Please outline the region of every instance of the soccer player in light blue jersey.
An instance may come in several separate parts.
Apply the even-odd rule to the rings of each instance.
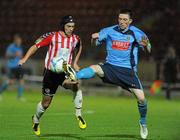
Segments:
[[[142,139],[146,139],[148,134],[146,122],[147,107],[147,103],[141,83],[137,75],[137,68],[136,68],[138,61],[138,48],[147,49],[150,53],[151,46],[147,37],[144,32],[139,29],[135,27],[130,25],[132,22],[131,16],[132,17],[130,10],[121,10],[118,16],[118,24],[113,26],[101,29],[100,32],[92,34],[92,43],[95,43],[96,46],[100,46],[102,42],[106,42],[106,52],[107,50],[106,62],[103,64],[92,65],[77,72],[75,76],[77,80],[84,79],[88,79],[98,75],[104,82],[120,86],[125,89],[129,91],[135,95],[137,99],[138,108],[140,116],[139,124],[140,126],[140,135]],[[69,72],[70,76],[73,72]]]
[[[7,63],[6,67],[7,67],[8,80],[4,81],[0,87],[0,96],[9,85],[13,84],[15,79],[18,80],[18,90],[17,99],[23,101],[24,101],[24,97],[23,99],[22,96],[24,87],[23,72],[22,68],[20,67],[19,67],[18,63],[21,58],[23,54],[22,45],[22,38],[17,34],[15,34],[14,37],[14,42],[10,44],[7,48],[6,53]]]

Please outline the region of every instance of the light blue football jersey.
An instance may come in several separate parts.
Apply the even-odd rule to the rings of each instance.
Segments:
[[[7,63],[7,67],[10,68],[14,68],[18,67],[18,63],[21,58],[23,54],[23,51],[21,47],[19,47],[14,43],[13,43],[9,45],[6,51],[6,55],[8,56],[12,56],[13,57],[9,57]],[[19,53],[19,56],[16,56],[17,53]]]
[[[123,31],[120,31],[118,24],[113,26],[109,27],[100,30],[99,35],[99,37],[96,43],[98,45],[102,43],[104,40],[106,43],[106,52],[107,50],[106,62],[117,66],[129,68],[132,68],[136,70],[136,66],[138,62],[138,48],[141,47],[144,49],[139,43],[141,40],[143,35],[147,37],[144,32],[134,26],[128,26],[130,27]]]

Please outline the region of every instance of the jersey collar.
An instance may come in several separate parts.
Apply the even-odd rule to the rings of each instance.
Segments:
[[[128,28],[124,29],[125,30],[120,29],[119,25],[117,25],[114,29],[119,32],[124,34],[124,33],[128,31],[129,29],[129,25]]]

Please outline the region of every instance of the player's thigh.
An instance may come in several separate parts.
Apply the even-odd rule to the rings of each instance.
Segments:
[[[144,92],[142,89],[138,89],[130,88],[130,92],[131,90],[132,94],[133,92],[136,97],[138,101],[143,102],[145,101],[145,97]]]
[[[54,93],[55,95],[57,89],[59,85],[60,78],[58,74],[55,73],[48,70],[45,70],[43,79],[42,92],[44,96],[54,96]]]
[[[100,77],[104,77],[104,73],[102,69],[99,65],[91,65],[90,68],[92,68],[95,73]]]
[[[9,79],[15,79],[16,75],[15,74],[15,70],[12,68],[8,68],[7,71],[7,75]]]
[[[17,80],[23,79],[24,72],[23,71],[22,67],[18,67],[16,68],[12,68],[11,71],[11,77]]]

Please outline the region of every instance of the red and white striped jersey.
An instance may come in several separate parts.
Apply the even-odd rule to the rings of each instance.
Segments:
[[[45,62],[45,67],[46,69],[50,69],[51,60],[54,58],[61,58],[65,60],[69,64],[71,64],[73,55],[73,49],[79,45],[80,45],[80,38],[76,35],[74,34],[69,37],[64,37],[61,33],[60,31],[56,32],[51,32],[43,35],[39,38],[36,40],[35,44],[37,48],[43,47],[45,46],[49,46],[49,49],[46,55]]]

